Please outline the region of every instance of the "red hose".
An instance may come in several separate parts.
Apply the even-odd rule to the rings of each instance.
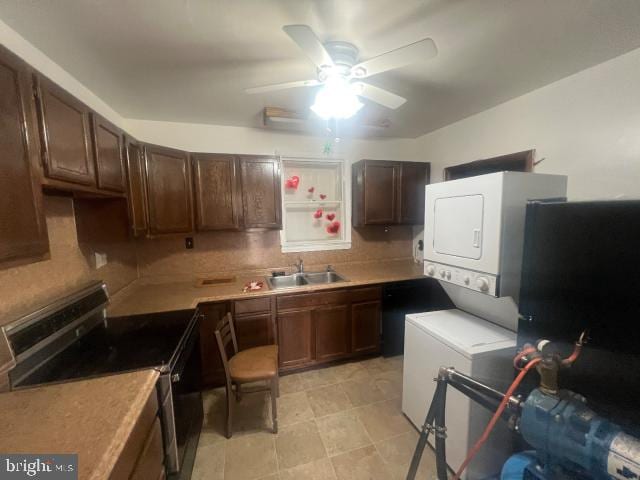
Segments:
[[[489,422],[483,433],[468,454],[466,458],[454,476],[452,480],[458,480],[464,471],[486,441],[498,420],[504,411],[510,399],[519,385],[531,368],[541,361],[540,357],[533,359],[523,368],[510,386],[505,395],[498,408]]]

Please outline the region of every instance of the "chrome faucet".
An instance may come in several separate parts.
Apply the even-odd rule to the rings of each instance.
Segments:
[[[300,257],[297,262],[293,265],[296,267],[297,273],[304,273],[304,268],[303,261]]]

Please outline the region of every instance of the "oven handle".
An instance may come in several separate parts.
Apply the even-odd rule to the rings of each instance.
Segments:
[[[199,321],[203,314],[197,314],[197,318],[193,325],[188,338],[182,349],[178,355],[178,361],[172,370],[171,377],[171,383],[178,383],[181,379],[185,367],[195,347],[199,337]]]

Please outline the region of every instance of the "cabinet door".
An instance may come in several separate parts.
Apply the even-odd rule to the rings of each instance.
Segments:
[[[219,303],[208,303],[199,305],[199,310],[203,316],[200,321],[200,345],[202,365],[202,385],[211,386],[224,383],[224,368],[220,356],[214,333],[217,325],[219,322],[229,310],[230,306],[228,302],[221,302]]]
[[[424,223],[425,187],[429,182],[430,163],[402,162],[401,167],[400,206],[400,224],[420,225]]]
[[[273,343],[272,326],[272,317],[269,312],[264,314],[257,314],[242,316],[236,315],[234,319],[239,350],[244,350],[250,348]]]
[[[50,178],[87,186],[96,186],[93,155],[91,144],[89,108],[67,92],[44,77],[38,77],[37,81],[38,85],[37,92],[43,160],[46,176]]]
[[[142,146],[134,140],[127,138],[125,144],[125,151],[127,163],[128,177],[128,195],[130,223],[134,236],[144,235],[147,231],[148,226],[146,197],[145,178],[144,158]]]
[[[193,229],[191,174],[188,153],[182,151],[151,145],[145,145],[145,161],[149,222],[149,230],[151,234],[190,233]]]
[[[239,156],[243,224],[244,228],[261,228],[282,229],[281,212],[280,164],[279,160],[273,157],[263,157]]]
[[[401,170],[398,162],[369,161],[365,164],[364,177],[364,225],[389,225],[398,223],[399,219],[399,191]]]
[[[351,347],[353,353],[370,353],[378,352],[380,348],[381,303],[377,301],[354,303],[351,308]]]
[[[0,187],[3,197],[0,207],[0,261],[27,258],[38,258],[48,252],[48,241],[46,224],[42,208],[42,194],[36,172],[38,157],[37,138],[33,106],[31,99],[31,86],[29,73],[25,64],[11,53],[0,47]]]
[[[237,191],[236,160],[233,155],[207,154],[194,154],[193,159],[195,192],[196,210],[196,226],[199,231],[214,230],[234,230],[240,227],[240,216],[239,199]]]
[[[300,366],[313,363],[315,355],[314,349],[315,344],[311,309],[302,310],[279,313],[277,317],[278,333],[279,363],[281,368]]]
[[[92,113],[92,123],[93,145],[98,188],[118,192],[125,192],[125,177],[123,139],[123,135],[121,130],[97,114]]]
[[[316,361],[320,362],[333,360],[348,355],[350,351],[349,310],[347,305],[336,305],[315,309],[313,312],[313,317],[315,329]]]

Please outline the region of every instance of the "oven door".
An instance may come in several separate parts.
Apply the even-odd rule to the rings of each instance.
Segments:
[[[183,345],[171,372],[162,376],[161,383],[170,384],[170,390],[166,396],[163,410],[166,426],[165,437],[167,468],[171,478],[190,479],[203,420],[203,407],[200,387],[201,375],[201,363],[199,341],[199,324],[197,319],[192,326],[191,331]]]

